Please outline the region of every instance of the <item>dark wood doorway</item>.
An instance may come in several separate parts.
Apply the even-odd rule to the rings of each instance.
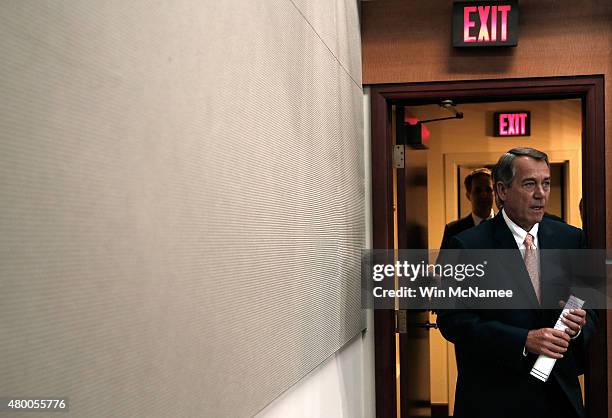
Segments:
[[[445,99],[453,99],[459,103],[549,99],[579,98],[582,102],[582,151],[583,171],[582,176],[585,213],[584,229],[587,235],[589,248],[606,249],[605,149],[604,78],[600,75],[588,76],[491,80],[460,81],[374,86],[370,86],[371,106],[373,230],[373,249],[391,249],[394,244],[394,223],[392,150],[393,144],[392,105],[410,106],[437,103]],[[376,310],[374,314],[375,346],[376,409],[378,418],[397,418],[395,313],[391,310]],[[585,379],[585,400],[589,418],[608,417],[607,344],[608,323],[606,312],[601,311],[599,329],[591,343]]]

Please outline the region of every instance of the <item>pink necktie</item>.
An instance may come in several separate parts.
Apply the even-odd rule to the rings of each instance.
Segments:
[[[533,236],[528,233],[524,241],[525,248],[524,261],[538,300],[538,302],[541,302],[540,279],[539,276],[539,271],[536,250],[533,244]]]

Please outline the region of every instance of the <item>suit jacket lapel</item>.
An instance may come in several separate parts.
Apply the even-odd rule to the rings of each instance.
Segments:
[[[515,250],[513,251],[504,251],[502,257],[505,257],[510,254],[511,260],[503,260],[502,264],[508,271],[512,278],[518,285],[527,299],[528,303],[534,308],[538,308],[539,304],[530,278],[526,269],[524,261],[512,233],[506,224],[501,212],[493,219],[495,225],[494,232],[494,238],[497,242],[497,248],[505,250]]]
[[[556,306],[557,300],[549,300],[552,298],[560,298],[565,296],[559,294],[554,290],[559,290],[552,287],[549,279],[562,273],[561,265],[562,261],[559,257],[559,251],[554,251],[555,245],[553,232],[544,218],[539,224],[538,236],[540,263],[540,281],[542,289],[542,295],[543,305],[551,307]]]

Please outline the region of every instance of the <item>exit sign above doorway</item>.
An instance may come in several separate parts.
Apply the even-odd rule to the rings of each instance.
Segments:
[[[494,136],[497,137],[520,136],[530,136],[531,130],[530,128],[531,124],[531,115],[529,111],[508,111],[504,112],[494,112],[494,118],[493,122],[494,130]]]
[[[455,2],[453,6],[452,29],[454,47],[480,47],[503,46],[516,46],[518,42],[518,0],[510,0],[508,1],[469,1]]]

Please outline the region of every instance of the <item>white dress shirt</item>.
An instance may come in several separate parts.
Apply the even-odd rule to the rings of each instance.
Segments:
[[[513,236],[522,255],[524,257],[525,250],[526,248],[524,242],[526,237],[528,233],[532,235],[533,239],[533,243],[535,250],[539,249],[538,235],[539,223],[534,224],[529,232],[526,231],[511,220],[507,215],[504,209],[502,209],[502,215],[506,224],[511,231]],[[536,254],[538,253],[536,250]]]

